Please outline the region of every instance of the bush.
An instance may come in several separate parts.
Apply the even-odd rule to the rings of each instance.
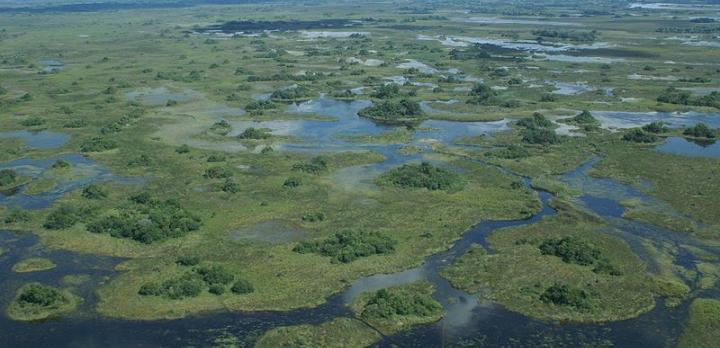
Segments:
[[[297,177],[292,177],[287,179],[286,179],[283,184],[284,187],[292,188],[299,187],[302,183],[302,179]]]
[[[254,286],[248,281],[244,279],[238,279],[233,285],[230,290],[235,294],[246,294],[251,293],[255,291]]]
[[[436,315],[442,311],[442,306],[428,294],[418,294],[400,290],[394,290],[380,289],[373,294],[366,304],[361,314],[362,317],[367,320],[380,318],[385,319],[391,319],[397,316],[415,316],[424,317]]]
[[[553,123],[549,120],[541,113],[535,112],[531,118],[525,118],[518,121],[517,125],[528,129],[545,128],[549,128],[553,126]]]
[[[226,285],[230,283],[234,280],[234,275],[222,266],[217,265],[210,267],[201,267],[196,270],[197,274],[199,274],[204,282],[209,285]]]
[[[71,206],[65,205],[56,209],[49,214],[48,215],[43,226],[47,229],[56,230],[69,228],[73,226],[89,215],[88,211]]]
[[[638,143],[653,143],[658,141],[658,137],[654,134],[648,133],[641,129],[632,129],[623,135],[623,140]]]
[[[180,146],[174,151],[179,154],[185,154],[190,152],[190,147],[186,144],[184,144]]]
[[[545,303],[562,306],[574,307],[577,309],[587,309],[591,307],[590,295],[584,290],[566,285],[556,284],[546,289],[541,295],[540,300]]]
[[[53,307],[66,301],[65,296],[57,289],[39,284],[31,283],[24,287],[22,291],[18,296],[18,300],[20,307],[26,307],[30,306],[39,307]]]
[[[110,150],[117,148],[116,142],[110,139],[100,137],[96,137],[88,140],[81,144],[81,152],[100,152]]]
[[[302,221],[311,222],[320,222],[325,220],[326,216],[324,213],[320,212],[317,212],[313,213],[307,213],[302,216]]]
[[[522,134],[522,141],[531,144],[556,144],[560,143],[561,139],[555,132],[554,130],[546,129],[526,129]]]
[[[486,105],[495,104],[495,98],[497,97],[497,93],[488,86],[483,83],[476,83],[473,87],[469,93],[470,98],[467,103],[475,104],[479,104]]]
[[[29,127],[43,126],[46,122],[43,118],[36,116],[31,116],[31,117],[24,119],[21,123],[22,126]]]
[[[576,237],[571,236],[558,239],[548,239],[542,242],[539,248],[543,255],[551,255],[559,257],[563,260],[563,262],[576,264],[585,266],[594,264],[601,256],[601,251],[594,246]]]
[[[81,119],[77,119],[66,122],[63,126],[65,128],[72,128],[70,129],[82,128],[86,126],[87,124],[87,122]]]
[[[579,125],[586,126],[599,126],[600,122],[596,119],[594,117],[589,111],[585,110],[579,114],[569,119],[561,120],[566,123]]]
[[[390,83],[376,87],[374,92],[371,96],[374,98],[383,99],[387,99],[392,98],[398,95],[400,91],[400,89],[398,85],[394,83]]]
[[[530,154],[527,149],[519,145],[512,144],[504,148],[499,149],[488,153],[488,156],[506,159],[517,159],[522,158],[529,157]]]
[[[229,193],[236,193],[240,191],[240,185],[235,182],[230,178],[227,178],[220,186],[221,191]]]
[[[673,87],[670,87],[657,97],[657,101],[660,102],[674,104],[686,105],[690,104],[691,94],[690,92],[686,91],[679,90]]]
[[[212,294],[219,295],[225,294],[226,290],[225,286],[217,284],[215,285],[213,285],[209,286],[208,292]]]
[[[61,160],[57,160],[51,167],[54,169],[65,169],[70,167],[71,165],[67,161]]]
[[[200,258],[196,256],[182,256],[176,260],[176,264],[180,265],[181,266],[194,266],[199,264],[200,262]]]
[[[451,191],[463,189],[465,183],[460,175],[452,171],[442,168],[436,167],[426,162],[419,164],[407,164],[389,171],[385,173],[378,178],[378,182],[381,184],[405,188],[424,188],[430,190],[442,190]]]
[[[709,128],[705,123],[699,123],[694,126],[685,129],[683,133],[684,135],[693,137],[702,138],[716,138],[715,131]]]
[[[313,253],[331,257],[333,262],[349,263],[359,258],[379,254],[387,254],[393,252],[395,249],[396,242],[390,238],[377,232],[370,232],[351,230],[344,230],[327,239],[320,241],[308,241],[300,242],[292,251],[303,254],[308,253]]]
[[[131,207],[125,207],[116,215],[107,216],[88,224],[87,230],[94,233],[107,233],[114,237],[131,239],[142,243],[149,244],[171,238],[179,237],[196,230],[202,225],[201,219],[195,216],[183,208],[176,202],[171,200],[157,201],[150,199],[144,203]]]
[[[210,127],[210,131],[216,134],[221,135],[226,135],[232,131],[232,127],[229,122],[226,121],[226,120],[222,120],[215,123]]]
[[[15,170],[11,169],[3,169],[1,170],[0,171],[0,187],[11,185],[15,183],[17,179],[18,176]]]
[[[232,172],[227,169],[223,167],[215,166],[217,167],[212,167],[207,169],[203,175],[206,178],[213,179],[228,178],[232,176]]]
[[[646,132],[658,134],[668,132],[668,128],[664,122],[660,121],[657,121],[650,123],[642,127],[642,130]]]
[[[151,164],[151,160],[149,156],[145,154],[141,154],[141,155],[128,161],[128,166],[148,166]]]
[[[226,161],[226,157],[223,155],[216,155],[215,154],[208,156],[207,161],[207,162],[212,163],[218,162],[222,162]]]
[[[246,105],[245,109],[249,111],[257,111],[268,110],[276,108],[276,104],[269,100],[255,100]]]
[[[263,129],[259,129],[251,127],[249,127],[244,130],[239,136],[238,134],[238,138],[242,139],[246,139],[259,140],[270,138],[272,134],[267,130]]]
[[[300,171],[313,174],[318,174],[324,171],[328,168],[328,164],[326,159],[322,156],[316,156],[309,162],[298,163],[292,166],[292,170],[296,171]]]
[[[108,195],[106,191],[100,186],[95,184],[91,184],[83,189],[82,194],[83,197],[89,199],[103,199],[107,197]]]
[[[19,223],[26,222],[30,221],[30,216],[28,212],[24,210],[18,209],[11,209],[5,217],[3,221],[7,224]]]
[[[310,89],[306,87],[301,85],[294,86],[296,87],[277,90],[271,94],[271,99],[288,100],[308,99],[312,97],[313,93]]]
[[[399,123],[416,121],[424,118],[424,114],[419,104],[413,101],[404,99],[397,102],[390,101],[386,101],[372,105],[363,109],[358,112],[358,115],[378,121],[388,123]]]

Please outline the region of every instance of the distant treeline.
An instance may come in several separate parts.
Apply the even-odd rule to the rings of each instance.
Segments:
[[[720,33],[720,26],[695,26],[691,27],[682,28],[678,27],[661,27],[655,30],[656,32],[665,33],[684,33],[699,34],[703,34]]]
[[[50,6],[3,7],[0,7],[0,13],[35,13],[58,12],[94,12],[141,9],[154,9],[190,7],[207,4],[236,4],[266,2],[272,2],[277,0],[191,0],[179,1],[175,0],[165,1],[137,1],[136,0],[123,2],[104,2],[82,3],[66,4]]]

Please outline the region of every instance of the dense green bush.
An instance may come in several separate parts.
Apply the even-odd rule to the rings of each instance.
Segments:
[[[200,262],[200,258],[196,256],[182,256],[176,260],[176,264],[180,265],[181,266],[194,266],[199,264]]]
[[[377,86],[371,96],[374,98],[385,99],[393,98],[399,94],[400,90],[399,86],[393,82],[388,84]]]
[[[315,212],[313,213],[307,213],[302,216],[302,221],[311,222],[320,222],[325,220],[326,216],[323,212]]]
[[[82,194],[83,197],[89,199],[95,199],[95,200],[107,198],[108,194],[100,185],[95,184],[91,184],[89,185],[83,189]]]
[[[522,146],[513,144],[506,147],[492,151],[487,154],[488,156],[506,159],[516,159],[523,158],[531,156],[530,155],[529,151]]]
[[[381,318],[382,319],[391,319],[397,316],[413,316],[426,317],[436,315],[442,311],[442,306],[429,295],[413,293],[408,291],[380,289],[374,293],[365,306],[361,313],[362,318],[368,320]]]
[[[215,167],[211,167],[207,169],[203,175],[205,178],[216,179],[224,178],[228,178],[232,177],[233,173],[229,170],[224,167],[216,166]]]
[[[232,178],[227,178],[220,186],[220,190],[224,192],[231,193],[236,193],[240,191],[240,185],[235,182]]]
[[[425,116],[418,103],[404,99],[399,101],[384,101],[365,108],[357,112],[360,116],[369,118],[378,121],[388,123],[399,123],[416,121],[424,118]]]
[[[175,149],[176,153],[181,154],[185,154],[190,152],[190,146],[186,144],[184,144]]]
[[[557,144],[561,142],[561,137],[557,135],[554,130],[539,128],[541,129],[527,129],[522,132],[522,141],[531,144]]]
[[[588,110],[583,110],[580,114],[568,119],[563,119],[562,122],[584,126],[591,126],[595,127],[600,125],[600,123]]]
[[[7,186],[14,184],[16,181],[18,176],[15,170],[11,169],[3,169],[1,170],[0,171],[0,187]]]
[[[320,241],[304,241],[299,243],[292,251],[303,254],[310,253],[314,253],[331,257],[334,262],[346,263],[351,262],[359,258],[379,254],[385,254],[393,252],[395,249],[396,241],[388,237],[377,232],[371,232],[352,230],[344,230],[327,239]]]
[[[548,239],[542,242],[539,247],[540,250],[543,255],[551,255],[559,257],[566,263],[571,263],[588,266],[594,263],[601,257],[601,251],[594,246],[574,236],[557,239]]]
[[[213,133],[220,135],[226,135],[232,131],[232,127],[229,122],[225,120],[222,120],[215,123],[210,127],[210,131]]]
[[[592,307],[591,297],[586,291],[572,286],[561,284],[555,284],[548,288],[541,294],[540,299],[544,303],[556,305],[573,307],[580,310],[585,310]]]
[[[32,116],[25,119],[20,124],[26,127],[35,127],[44,125],[46,122],[43,118],[36,116]]]
[[[70,167],[72,165],[68,162],[63,160],[58,160],[51,166],[53,170],[54,169],[65,169]]]
[[[530,129],[543,128],[549,128],[553,126],[553,123],[549,120],[541,113],[535,112],[531,118],[525,118],[518,121],[517,124],[519,126]]]
[[[650,123],[642,127],[642,130],[646,132],[658,134],[665,133],[669,130],[665,123],[661,121],[657,121]]]
[[[308,99],[313,97],[313,93],[310,89],[302,85],[298,85],[290,88],[286,88],[274,91],[271,96],[271,99],[285,100],[289,100]]]
[[[440,190],[453,191],[463,189],[465,182],[460,175],[452,171],[442,168],[436,167],[426,162],[419,164],[407,164],[389,171],[385,173],[378,178],[378,183],[385,185],[390,185],[405,188],[425,188],[429,190]]]
[[[272,134],[267,130],[265,129],[260,129],[251,127],[247,127],[239,136],[238,134],[238,138],[243,139],[260,140],[270,138]]]
[[[101,137],[96,137],[81,143],[81,152],[100,152],[110,150],[117,148],[117,143],[113,140]]]
[[[233,285],[230,290],[235,294],[246,294],[251,293],[255,291],[254,286],[248,281],[244,279],[238,279]]]
[[[201,277],[204,282],[210,286],[215,285],[226,285],[231,283],[234,279],[234,275],[221,265],[215,265],[210,267],[199,267],[196,271]]]
[[[302,179],[298,177],[290,177],[285,180],[283,184],[284,187],[292,188],[299,187],[301,184],[302,186]]]
[[[627,132],[623,136],[623,140],[638,143],[653,143],[658,141],[658,137],[655,134],[649,133],[641,129],[636,129],[631,130]]]
[[[207,162],[212,163],[218,162],[222,162],[226,161],[226,156],[221,154],[215,154],[208,156],[207,161]]]
[[[293,165],[292,170],[296,171],[300,171],[313,174],[318,174],[327,170],[328,166],[327,160],[322,156],[315,156],[310,162],[306,162],[298,163]]]
[[[257,111],[268,110],[276,108],[276,104],[269,100],[255,100],[246,105],[245,109],[249,111]]]
[[[127,165],[131,167],[136,166],[146,167],[152,164],[152,162],[149,156],[145,154],[142,154],[137,157],[133,158],[129,160],[128,161]]]
[[[167,280],[161,283],[147,283],[142,285],[137,293],[144,296],[162,296],[171,299],[179,299],[197,297],[203,290],[204,286],[203,281],[195,274],[189,273],[180,277]]]
[[[131,239],[142,243],[149,244],[171,238],[179,237],[196,230],[202,225],[201,219],[180,206],[178,202],[172,200],[158,201],[150,199],[146,203],[122,208],[118,214],[103,217],[86,225],[89,231],[95,233],[107,233],[114,237]]]
[[[65,296],[57,289],[39,284],[33,283],[24,287],[18,298],[18,302],[21,307],[54,307],[66,301]]]
[[[70,228],[83,219],[90,216],[91,212],[87,209],[74,207],[67,205],[63,205],[49,213],[43,225],[46,229],[50,229],[54,230]]]
[[[699,123],[694,126],[685,129],[683,133],[684,135],[693,137],[702,138],[715,138],[716,136],[715,131],[710,128],[704,123]]]
[[[11,209],[6,215],[3,221],[7,224],[19,223],[26,222],[30,221],[30,215],[27,211],[20,209]]]
[[[470,98],[467,102],[473,104],[486,105],[492,105],[497,104],[496,98],[497,94],[492,88],[488,86],[483,83],[476,83],[473,87],[469,93]]]

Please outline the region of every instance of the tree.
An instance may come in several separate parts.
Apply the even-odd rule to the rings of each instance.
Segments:
[[[683,133],[684,135],[693,137],[702,138],[716,138],[715,131],[709,128],[705,123],[699,123],[694,126],[685,129]]]
[[[481,104],[485,105],[490,104],[497,95],[497,93],[488,86],[483,83],[476,83],[473,87],[469,93],[469,95],[471,98],[467,103],[476,104]]]

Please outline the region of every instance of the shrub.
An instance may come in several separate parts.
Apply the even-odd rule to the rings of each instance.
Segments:
[[[436,167],[426,162],[419,164],[407,164],[389,171],[385,173],[378,178],[378,182],[382,184],[395,186],[405,188],[424,188],[430,190],[442,190],[451,191],[463,189],[465,183],[460,175],[452,171],[442,168]]]
[[[89,199],[103,199],[107,197],[108,195],[106,191],[100,186],[95,184],[91,184],[83,189],[82,194],[83,197]]]
[[[658,137],[654,134],[648,133],[641,129],[632,129],[623,135],[623,140],[638,143],[653,143],[658,141]]]
[[[577,309],[587,309],[591,307],[591,302],[590,295],[584,290],[564,284],[556,284],[546,289],[541,295],[540,300],[545,303],[562,306],[574,307]]]
[[[181,266],[194,266],[199,264],[200,262],[200,258],[196,256],[182,256],[176,260],[176,264],[180,265]]]
[[[215,166],[217,167],[212,167],[207,169],[203,175],[206,178],[215,179],[224,178],[228,178],[232,176],[232,172],[227,169],[223,167]]]
[[[385,319],[391,319],[397,316],[416,316],[423,317],[435,315],[442,311],[442,306],[428,294],[422,294],[412,293],[408,291],[380,289],[373,294],[366,304],[361,314],[362,317],[367,320],[380,318]]]
[[[222,266],[218,265],[215,265],[211,267],[201,267],[196,270],[197,274],[199,274],[204,282],[209,285],[226,285],[230,283],[234,280],[234,275]]]
[[[186,144],[184,144],[180,146],[174,151],[179,154],[185,154],[190,152],[190,147]]]
[[[556,144],[560,143],[561,139],[555,132],[554,130],[546,129],[526,129],[522,134],[522,141],[531,144]]]
[[[516,159],[528,157],[530,154],[527,149],[519,145],[512,144],[504,148],[499,149],[488,153],[488,156],[507,159]]]
[[[685,129],[683,133],[684,135],[693,137],[702,138],[716,138],[715,131],[709,128],[705,123],[699,123],[694,126]]]
[[[302,221],[311,222],[320,222],[325,220],[326,216],[324,213],[320,212],[317,212],[313,213],[307,213],[302,216]]]
[[[222,162],[226,161],[226,157],[223,155],[218,155],[212,154],[214,155],[210,155],[207,159],[207,162],[211,163],[218,162]]]
[[[657,101],[665,103],[686,105],[690,104],[691,94],[690,92],[686,91],[679,90],[673,87],[670,87],[657,97]]]
[[[34,306],[35,307],[53,307],[66,301],[65,296],[57,289],[39,284],[31,283],[24,287],[18,298],[19,305],[22,307]]]
[[[393,252],[395,249],[396,242],[390,238],[377,232],[370,232],[351,230],[344,230],[327,239],[320,241],[308,241],[300,242],[292,251],[303,254],[308,253],[314,253],[331,257],[333,262],[349,263],[359,258],[379,254],[385,254]]]
[[[238,279],[233,285],[230,290],[235,294],[246,294],[251,293],[255,291],[254,286],[248,281],[244,279]]]
[[[63,205],[51,212],[47,217],[43,226],[47,229],[56,230],[69,228],[73,226],[83,218],[89,215],[88,211],[71,206]]]
[[[81,119],[76,119],[67,122],[62,126],[65,128],[70,128],[72,129],[77,128],[81,128],[86,126],[87,124],[87,122]]]
[[[581,113],[569,119],[562,120],[563,122],[573,124],[589,126],[599,126],[600,122],[587,110],[583,110]]]
[[[249,111],[257,111],[268,110],[276,108],[276,104],[269,100],[255,100],[246,105],[245,109]]]
[[[30,220],[30,216],[28,212],[24,210],[18,209],[13,209],[8,212],[4,219],[4,223],[9,224],[25,222],[27,222]]]
[[[225,286],[217,284],[216,284],[214,285],[209,286],[208,292],[212,294],[219,295],[225,294],[226,290]]]
[[[476,104],[487,105],[494,104],[497,93],[488,86],[482,83],[476,83],[473,87],[469,93],[470,98],[467,103]]]
[[[66,161],[62,160],[57,160],[51,167],[54,169],[63,169],[68,168],[72,165]]]
[[[246,139],[259,140],[270,138],[272,134],[267,130],[263,129],[259,129],[251,127],[249,127],[244,130],[239,136],[238,134],[238,138],[242,139]]]
[[[301,85],[297,85],[297,86],[274,91],[271,96],[271,99],[288,100],[308,99],[312,97],[313,93],[310,89],[306,87]]]
[[[551,255],[559,257],[563,260],[563,262],[587,266],[593,264],[601,257],[601,251],[594,246],[576,237],[572,236],[558,239],[548,239],[542,242],[539,248],[543,255]]]
[[[535,112],[531,118],[525,118],[518,121],[517,124],[519,126],[530,129],[543,128],[548,128],[553,126],[553,123],[549,120],[541,113]]]
[[[659,134],[668,132],[668,128],[664,122],[660,121],[657,121],[650,123],[642,127],[642,130],[651,133]]]
[[[398,85],[394,83],[389,84],[381,85],[375,88],[375,90],[371,96],[375,98],[382,99],[387,99],[392,98],[398,95],[400,91],[400,89]]]
[[[313,174],[318,174],[326,170],[328,166],[327,160],[322,156],[316,156],[309,162],[304,162],[293,165],[292,170],[296,171],[300,171]]]
[[[150,199],[144,200],[145,196],[135,196],[132,200],[136,202],[144,202],[131,207],[125,207],[116,215],[107,216],[88,224],[87,230],[94,233],[107,233],[114,237],[131,239],[142,243],[149,244],[166,239],[179,237],[196,230],[202,225],[202,220],[181,207],[179,203],[173,200],[157,201]]]
[[[43,118],[36,116],[32,116],[25,119],[21,122],[21,125],[27,127],[32,127],[41,126],[45,124],[46,122]]]
[[[286,179],[283,184],[284,187],[292,188],[299,187],[302,183],[302,179],[297,177],[292,177]]]
[[[210,131],[216,134],[222,135],[226,135],[232,131],[232,127],[229,122],[226,121],[226,120],[222,120],[215,123],[211,126]]]
[[[1,170],[0,171],[0,187],[11,185],[15,183],[17,179],[18,176],[16,171],[12,169],[3,169]]]
[[[240,185],[235,182],[230,178],[227,178],[220,186],[221,191],[229,193],[236,193],[240,191]]]
[[[413,101],[404,99],[397,102],[390,101],[386,101],[372,105],[363,109],[358,112],[360,116],[387,123],[404,122],[419,120],[424,119],[424,114],[419,104]]]
[[[88,140],[81,144],[81,152],[100,152],[110,150],[117,148],[116,142],[110,139],[100,137],[96,137]]]
[[[141,155],[128,161],[128,166],[148,166],[151,164],[151,160],[149,156],[145,154],[141,154]]]

